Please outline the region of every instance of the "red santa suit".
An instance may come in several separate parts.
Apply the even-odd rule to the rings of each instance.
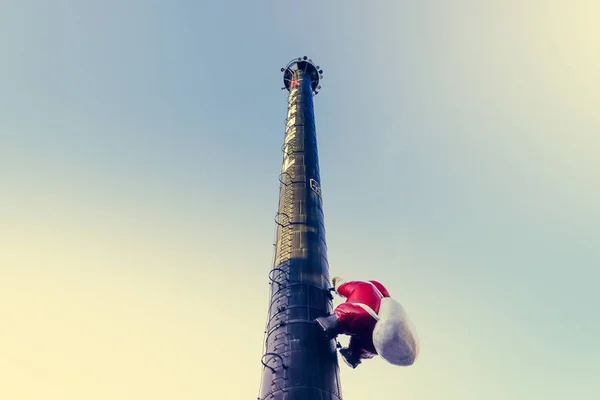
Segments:
[[[369,359],[378,354],[391,364],[406,366],[413,364],[418,354],[419,348],[416,331],[405,310],[397,301],[391,298],[387,289],[380,283],[376,281],[356,281],[346,282],[336,276],[333,281],[335,291],[340,295],[346,298],[345,302],[339,305],[334,311],[335,315],[317,320],[325,330],[333,331],[333,335],[344,334],[351,336],[348,347],[339,351],[347,362],[354,368],[360,363],[360,359]],[[332,318],[337,319],[336,324],[327,326],[327,322],[319,322]]]
[[[383,285],[375,281],[361,281],[341,282],[338,281],[334,282],[334,290],[340,295],[346,298],[346,302],[339,305],[334,311],[340,325],[340,333],[351,336],[348,348],[363,359],[367,359],[371,358],[377,354],[373,341],[372,335],[376,324],[378,320],[378,316],[381,300],[385,297],[390,297],[388,292]]]

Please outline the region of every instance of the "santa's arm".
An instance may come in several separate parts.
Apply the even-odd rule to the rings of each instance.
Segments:
[[[365,282],[355,281],[347,282],[340,277],[337,276],[332,279],[335,291],[340,295],[347,298],[355,289],[359,285]]]

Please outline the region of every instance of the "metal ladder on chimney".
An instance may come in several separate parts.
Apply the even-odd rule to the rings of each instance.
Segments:
[[[283,192],[283,207],[276,213],[275,221],[280,231],[279,239],[276,243],[273,266],[269,273],[269,277],[272,293],[279,292],[286,288],[291,266],[292,250],[292,217],[294,209],[294,189],[293,184],[301,181],[295,181],[295,173],[293,168],[288,168],[290,172],[284,171],[279,175],[280,188]],[[271,382],[271,393],[284,383],[286,379],[284,372],[287,367],[281,354],[289,345],[286,332],[279,332],[273,340],[279,342],[274,347],[272,352],[264,352],[261,361],[264,368],[270,369],[273,374],[278,375]],[[269,307],[268,319],[266,325],[264,346],[266,347],[270,334],[278,328],[284,325],[286,305],[279,305],[273,314],[274,301],[271,296]],[[296,139],[282,145],[282,150],[286,156],[292,155],[297,148],[295,144]],[[286,135],[290,133],[290,128],[287,124],[286,118]],[[270,393],[265,393],[266,398]]]

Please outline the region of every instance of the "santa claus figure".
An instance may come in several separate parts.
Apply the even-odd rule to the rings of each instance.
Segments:
[[[360,364],[362,359],[369,359],[378,355],[393,365],[408,366],[413,364],[419,352],[419,345],[415,329],[403,307],[391,297],[387,290],[381,283],[374,281],[353,281],[347,282],[339,277],[333,277],[334,291],[346,298],[345,302],[339,305],[331,316],[315,319],[329,338],[333,338],[340,334],[350,335],[349,347],[340,349],[340,353],[345,361],[350,367],[355,368]]]

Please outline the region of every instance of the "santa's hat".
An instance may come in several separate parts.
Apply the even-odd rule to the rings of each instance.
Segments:
[[[415,327],[401,304],[391,298],[385,298],[381,300],[379,312],[379,320],[376,325],[373,332],[373,342],[378,354],[384,359],[393,365],[404,366],[411,366],[415,361],[419,352],[419,343]]]

